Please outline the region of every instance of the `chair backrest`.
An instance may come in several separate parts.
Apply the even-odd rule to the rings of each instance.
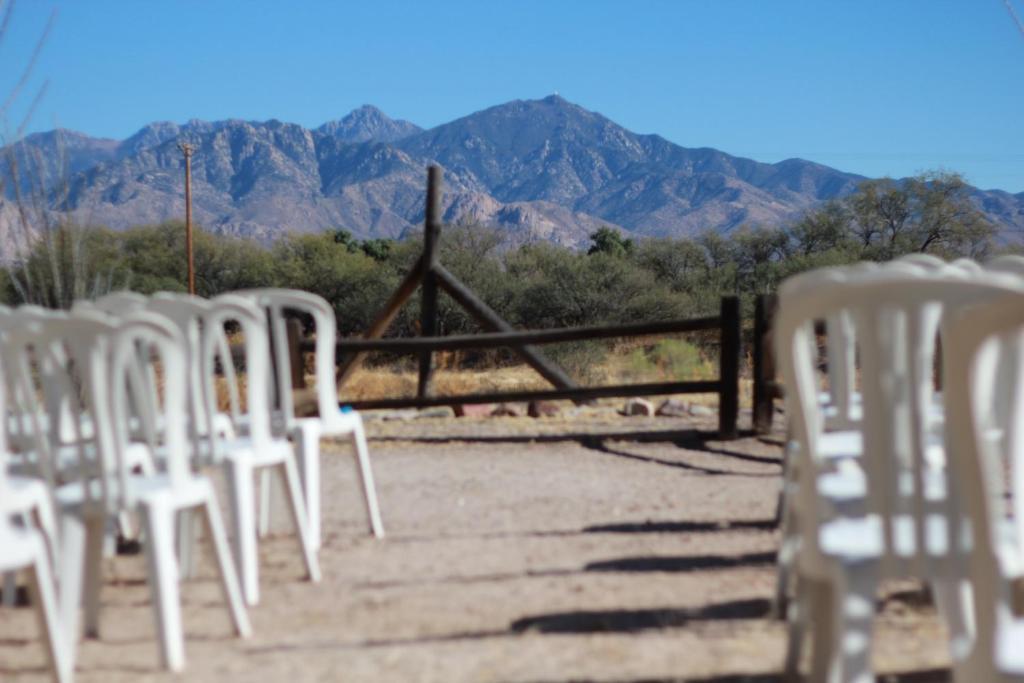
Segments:
[[[993,410],[998,424],[1003,425],[1010,419],[1009,408],[1012,404],[1012,393],[1014,389],[1012,382],[1013,369],[1024,363],[1024,354],[1018,344],[1011,338],[1000,340],[997,344],[998,348],[999,364],[1005,371],[997,374],[995,385],[992,389],[993,395]],[[1024,280],[1024,256],[1016,255],[1003,255],[994,258],[984,264],[984,270],[991,272],[1004,273]]]
[[[1003,272],[1020,275],[1024,276],[1024,256],[1013,254],[1005,254],[992,259],[985,264],[985,269],[996,272]]]
[[[248,298],[232,294],[211,298],[209,309],[203,318],[200,357],[204,406],[207,416],[208,424],[212,424],[217,407],[217,395],[215,378],[216,362],[220,357],[224,366],[233,366],[233,357],[230,353],[224,359],[222,349],[225,337],[225,326],[229,324],[239,325],[241,332],[240,342],[243,346],[246,392],[245,408],[240,408],[240,416],[247,426],[254,447],[259,448],[271,440],[269,389],[271,360],[270,355],[268,325],[263,311]]]
[[[129,425],[132,417],[138,415],[148,424],[161,424],[161,430],[143,430],[143,438],[152,453],[162,447],[164,468],[173,488],[184,486],[193,476],[189,460],[188,429],[190,411],[187,398],[187,346],[180,329],[168,318],[149,311],[136,310],[122,317],[116,330],[111,336],[108,381],[96,390],[94,401],[109,406],[109,410],[97,411],[106,422],[98,432],[102,438],[100,444],[102,450],[113,455],[115,468],[123,490],[129,476],[131,462],[126,452],[136,438]],[[156,403],[140,399],[132,389],[133,375],[138,366],[140,355],[151,363],[158,362],[162,381],[158,383],[158,394]]]
[[[156,375],[150,359],[144,356],[140,346],[136,366],[129,370],[130,375],[129,384],[134,397],[131,403],[132,408],[139,406],[139,412],[130,417],[137,422],[142,430],[156,431],[156,425],[149,424],[146,416],[155,414],[154,402],[159,392]],[[94,300],[85,299],[77,300],[72,304],[72,313],[87,311],[98,311],[120,319],[133,312],[145,309],[149,298],[133,291],[118,291],[101,296]]]
[[[48,353],[39,353],[37,349],[26,354],[25,342],[34,347],[38,346],[39,340],[34,334],[7,334],[5,338],[9,346],[23,354],[18,360],[11,360],[20,371],[22,363],[30,363],[35,359],[39,377],[39,393],[43,400],[41,407],[43,418],[40,424],[46,427],[54,445],[75,442],[81,437],[79,426],[72,418],[70,404],[73,400],[69,394],[75,385],[73,380],[69,380],[67,350],[60,340],[51,342]],[[28,325],[30,329],[36,321],[45,321],[66,318],[68,313],[33,305],[26,305],[15,308],[8,320],[9,328],[20,332]],[[15,402],[15,410],[20,411],[21,402]],[[30,404],[34,399],[29,399]]]
[[[321,297],[305,291],[275,288],[238,291],[239,294],[250,298],[266,311],[270,328],[276,373],[275,382],[277,403],[275,407],[283,413],[287,428],[291,427],[295,417],[292,381],[291,355],[289,351],[286,322],[286,313],[292,311],[309,316],[313,320],[315,339],[315,374],[317,403],[321,420],[328,421],[339,412],[337,388],[335,379],[336,361],[336,339],[337,331],[335,314],[329,303]]]
[[[37,462],[42,474],[52,485],[71,476],[83,478],[98,477],[102,483],[98,491],[92,487],[85,487],[87,500],[106,502],[116,508],[116,501],[107,486],[115,472],[112,462],[96,456],[99,449],[91,450],[104,437],[99,432],[101,424],[97,419],[108,407],[96,399],[96,393],[105,387],[110,335],[117,325],[115,320],[96,311],[86,311],[73,314],[54,312],[47,315],[26,315],[24,324],[8,332],[3,354],[14,385],[13,394],[20,404],[19,412],[26,416],[33,437]],[[66,471],[57,472],[57,453],[65,442],[73,445],[75,457]],[[62,425],[70,432],[70,439],[62,432]],[[84,431],[87,424],[91,426],[91,434]]]
[[[860,412],[855,400],[856,388],[856,330],[849,312],[836,309],[824,318],[826,336],[825,342],[829,405],[832,412],[828,421],[830,429],[846,430],[859,428]],[[908,259],[884,264],[866,261],[850,265],[809,271],[794,279],[790,289],[801,287],[814,288],[818,278],[828,278],[840,272],[854,275],[871,272],[881,269],[912,274],[926,271],[914,260]],[[809,338],[813,357],[817,357],[817,346],[815,336]],[[933,261],[943,262],[929,255],[928,263],[931,268]]]
[[[9,500],[6,492],[9,485],[8,480],[9,454],[8,435],[7,425],[0,424],[0,512],[4,501]],[[6,365],[4,357],[0,353],[0,417],[8,415],[7,406],[8,384],[6,376]],[[0,538],[7,529],[11,521],[11,516],[6,514],[0,514]],[[3,305],[0,309],[0,319],[5,318],[11,310]]]
[[[859,274],[837,269],[814,276],[815,287],[805,287],[799,276],[781,287],[778,325],[779,361],[787,385],[786,400],[793,437],[799,441],[807,472],[813,472],[824,422],[816,397],[817,389],[807,338],[814,331],[809,324],[838,310],[850,312],[857,333],[861,358],[861,383],[863,410],[864,466],[868,482],[868,508],[883,519],[886,553],[892,552],[895,520],[906,515],[914,520],[915,539],[924,539],[926,501],[924,487],[929,435],[934,432],[932,371],[935,357],[937,331],[943,312],[956,311],[1024,288],[1017,280],[993,274],[973,274],[961,268],[945,268],[926,273],[888,268]],[[815,486],[801,486],[801,505],[820,513]],[[930,561],[922,543],[915,543],[917,570],[924,571]],[[909,475],[913,486],[910,495],[901,490]]]
[[[900,257],[897,261],[904,263],[908,263],[930,269],[941,268],[948,264],[945,260],[937,256],[931,254],[919,252],[914,252]]]
[[[10,393],[15,390],[15,385],[8,381],[6,377],[0,383],[0,392],[4,393],[6,409],[0,415],[6,415],[7,422],[1,425],[6,440],[5,447],[13,450],[15,441],[21,441],[24,434],[27,417],[22,415],[18,412],[18,404]],[[6,363],[2,356],[6,343],[7,331],[18,326],[20,319],[15,310],[0,304],[0,363]]]
[[[194,412],[194,434],[197,439],[210,437],[212,421],[206,410],[202,384],[207,380],[203,375],[203,346],[205,318],[213,308],[209,300],[185,294],[161,292],[150,298],[146,305],[146,309],[167,317],[178,327],[185,341],[187,370],[189,380],[189,400]],[[228,380],[229,406],[232,418],[237,422],[241,414],[238,389],[226,336],[222,327],[217,330],[216,344],[221,363]]]
[[[8,395],[16,417],[19,434],[26,446],[30,444],[35,457],[33,463],[42,477],[52,486],[58,482],[56,454],[63,443],[82,443],[81,424],[82,408],[79,378],[74,375],[62,331],[55,324],[66,319],[68,314],[32,307],[21,307],[11,316],[0,350],[7,369]],[[79,450],[79,460],[84,459],[84,452]]]
[[[988,399],[992,381],[993,345],[1000,340],[1015,338],[1018,344],[1024,343],[1024,293],[1017,291],[994,297],[985,304],[952,316],[944,335],[944,378],[946,385],[946,436],[950,473],[950,493],[960,501],[960,507],[970,523],[969,533],[959,525],[951,526],[951,546],[959,551],[951,558],[965,567],[965,574],[971,578],[974,608],[974,642],[965,644],[976,666],[991,671],[992,675],[978,680],[996,680],[993,664],[997,658],[994,646],[1000,623],[1011,618],[1010,592],[1000,570],[998,550],[1001,544],[1000,528],[1005,518],[1002,465],[1008,459],[1011,473],[1012,501],[1018,548],[1024,543],[1024,369],[1018,365],[1013,371],[1011,407],[1012,419],[1008,420],[1006,438],[996,441],[987,437],[987,414],[991,411]],[[1006,373],[1009,369],[999,366],[998,373]]]
[[[10,513],[22,511],[4,510],[4,504],[12,498],[7,493],[9,485],[9,450],[6,429],[0,426],[0,548],[9,548],[12,544],[10,540],[18,530],[15,523],[15,515]],[[7,387],[6,369],[3,357],[0,354],[0,387]],[[7,392],[0,389],[0,416],[5,416],[7,412]]]
[[[144,308],[148,302],[149,297],[133,291],[125,290],[112,292],[97,298],[91,302],[95,306],[103,311],[116,316],[122,316],[130,312]]]

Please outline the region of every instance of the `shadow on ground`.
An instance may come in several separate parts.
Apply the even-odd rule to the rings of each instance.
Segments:
[[[727,674],[718,676],[699,678],[675,678],[635,679],[610,681],[602,680],[601,683],[784,683],[785,678],[777,674]],[[931,669],[927,670],[886,674],[879,674],[877,678],[878,683],[948,683],[952,680],[950,671],[946,669]],[[569,679],[562,681],[532,681],[528,683],[597,683],[592,679]]]
[[[694,621],[709,620],[766,619],[772,605],[765,598],[725,602],[697,608],[668,608],[632,610],[578,611],[531,616],[516,620],[510,626],[511,631],[517,633],[530,632],[572,634],[589,633],[624,632],[628,633],[645,630],[682,627]]]
[[[604,438],[589,438],[581,441],[584,447],[606,455],[675,468],[711,476],[754,477],[775,478],[779,476],[777,471],[746,472],[708,467],[677,460],[661,458],[645,454],[633,453],[623,449],[610,446]],[[705,442],[707,438],[689,438],[684,440],[675,439],[671,441],[681,449],[709,453],[761,464],[780,465],[780,460],[776,458],[749,455],[706,446]]]

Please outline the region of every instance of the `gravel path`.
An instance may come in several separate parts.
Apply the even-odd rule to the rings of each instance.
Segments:
[[[373,423],[371,444],[388,539],[376,542],[364,534],[365,523],[350,458],[334,447],[325,455],[325,541],[321,556],[324,580],[316,585],[305,582],[292,537],[271,537],[261,545],[262,603],[250,611],[255,634],[247,640],[233,639],[211,565],[202,565],[199,577],[183,586],[187,668],[184,679],[159,672],[142,556],[121,556],[107,561],[100,640],[85,641],[80,650],[77,681],[357,681],[644,682],[686,680],[705,682],[776,681],[784,646],[784,627],[767,617],[777,539],[772,522],[780,470],[778,446],[752,439],[730,442],[708,441],[695,432],[673,443],[610,441],[420,443],[397,440],[406,428]],[[891,679],[917,683],[948,680],[942,628],[914,586],[894,586],[881,601],[876,666],[883,671],[917,672]],[[45,680],[30,609],[0,610],[0,678],[4,680]],[[429,429],[461,435],[470,420],[437,420]],[[521,433],[536,426],[529,418],[518,418]]]

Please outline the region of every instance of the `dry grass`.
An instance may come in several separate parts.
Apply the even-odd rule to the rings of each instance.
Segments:
[[[441,369],[434,372],[434,390],[439,395],[447,395],[507,391],[537,390],[549,387],[548,383],[527,365],[514,366],[482,370],[463,370]],[[414,396],[417,388],[417,372],[392,368],[364,368],[358,369],[342,388],[342,398],[349,401]],[[310,382],[315,380],[310,376]]]
[[[547,389],[551,386],[527,364],[487,369],[437,369],[434,375],[434,391],[436,395],[450,395],[537,390]],[[418,372],[394,367],[363,368],[356,371],[340,390],[342,401],[369,400],[416,396]],[[598,378],[589,384],[596,386],[613,384],[664,381],[672,379],[690,380],[715,378],[718,368],[711,362],[700,368],[700,373],[682,377],[673,377],[662,371],[639,372],[630,363],[627,355],[611,355],[591,375]],[[740,406],[750,408],[753,401],[753,381],[748,379],[740,379]],[[713,406],[718,402],[717,394],[690,394],[683,397],[687,402]],[[315,380],[310,374],[306,381],[311,387]]]

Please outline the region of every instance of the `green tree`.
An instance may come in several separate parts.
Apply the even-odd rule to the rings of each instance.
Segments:
[[[379,262],[387,261],[390,256],[395,245],[395,240],[382,238],[364,240],[359,246],[363,253]]]
[[[347,243],[336,241],[332,233],[315,234],[290,234],[279,240],[273,247],[271,252],[275,273],[274,279],[279,286],[300,289],[316,293],[331,303],[335,310],[339,328],[342,334],[354,334],[366,330],[398,282],[387,270],[360,250],[350,251]]]
[[[699,285],[701,279],[706,276],[707,260],[704,249],[691,239],[656,238],[641,241],[634,252],[634,261],[640,267],[650,272],[661,283],[665,284],[675,292],[687,292]]]
[[[360,244],[355,238],[352,232],[348,230],[339,228],[333,231],[333,241],[337,244],[341,245],[347,249],[350,253],[354,253],[360,250]]]
[[[930,172],[899,182],[888,178],[863,181],[845,203],[852,217],[852,231],[862,247],[861,256],[867,258],[890,259],[909,252],[930,252],[949,257],[960,255],[983,255],[991,248],[996,229],[971,201],[970,188],[960,175],[954,173]]]
[[[593,244],[588,251],[588,255],[597,254],[606,254],[614,256],[625,256],[631,254],[635,246],[633,240],[625,237],[622,233],[607,226],[603,226],[589,236]]]
[[[794,249],[797,253],[807,256],[832,250],[839,251],[847,251],[855,248],[856,244],[853,238],[852,223],[853,217],[844,202],[837,200],[830,200],[819,208],[808,212],[795,223],[789,230]]]

